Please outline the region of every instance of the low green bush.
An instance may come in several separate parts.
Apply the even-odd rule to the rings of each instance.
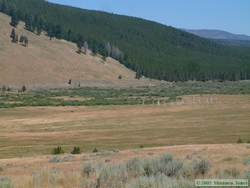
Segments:
[[[61,147],[62,146],[58,146],[58,147],[52,149],[52,154],[63,154],[64,152]]]
[[[98,151],[98,149],[96,147],[93,151],[93,153],[97,153]]]
[[[74,147],[72,151],[71,150],[71,154],[81,154],[81,149],[78,147]]]
[[[240,138],[238,138],[237,143],[243,143],[243,140]]]

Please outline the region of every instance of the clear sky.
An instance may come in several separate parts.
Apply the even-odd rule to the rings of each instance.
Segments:
[[[177,28],[194,29],[215,29],[227,31],[236,34],[241,34],[250,35],[250,0],[47,0],[50,2],[60,4],[68,5],[85,9],[94,10],[98,10],[118,14],[132,16],[154,21]]]

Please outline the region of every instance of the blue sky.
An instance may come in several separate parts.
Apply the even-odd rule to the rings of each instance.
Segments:
[[[227,31],[236,34],[241,34],[250,35],[250,0],[153,0],[155,1],[149,0],[48,0],[50,2],[78,7],[91,10],[98,10],[118,14],[132,16],[154,21],[177,28],[194,29],[217,29]]]

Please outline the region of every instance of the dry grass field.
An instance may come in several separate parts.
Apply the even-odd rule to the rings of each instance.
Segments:
[[[5,158],[23,156],[28,156],[36,154],[50,154],[52,148],[61,145],[65,151],[69,153],[74,146],[78,146],[85,152],[91,152],[95,147],[100,150],[129,149],[138,148],[141,146],[147,147],[177,145],[204,144],[212,144],[235,143],[240,137],[246,143],[250,138],[250,129],[249,125],[250,119],[250,95],[212,95],[217,100],[211,103],[172,105],[161,106],[153,105],[117,106],[70,107],[31,107],[7,109],[0,109],[0,158]],[[204,100],[206,96],[196,96]]]

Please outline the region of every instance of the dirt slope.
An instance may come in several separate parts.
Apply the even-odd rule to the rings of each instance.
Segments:
[[[69,79],[72,79],[72,84],[76,86],[79,82],[83,86],[97,86],[104,85],[102,86],[123,85],[125,86],[130,85],[147,85],[153,82],[147,79],[136,80],[134,77],[135,73],[122,65],[118,62],[108,57],[105,63],[102,62],[101,57],[93,57],[89,51],[88,55],[80,54],[82,55],[76,54],[76,44],[61,40],[54,39],[50,41],[48,37],[43,34],[39,36],[24,29],[24,23],[21,21],[15,30],[19,37],[23,35],[27,36],[29,40],[29,46],[25,47],[20,44],[21,43],[15,44],[11,42],[10,34],[13,27],[9,23],[11,18],[8,16],[1,13],[0,14],[0,86],[5,85],[12,87],[19,87],[25,84],[31,87],[60,87],[67,86]],[[120,74],[122,76],[122,80],[117,79]]]

